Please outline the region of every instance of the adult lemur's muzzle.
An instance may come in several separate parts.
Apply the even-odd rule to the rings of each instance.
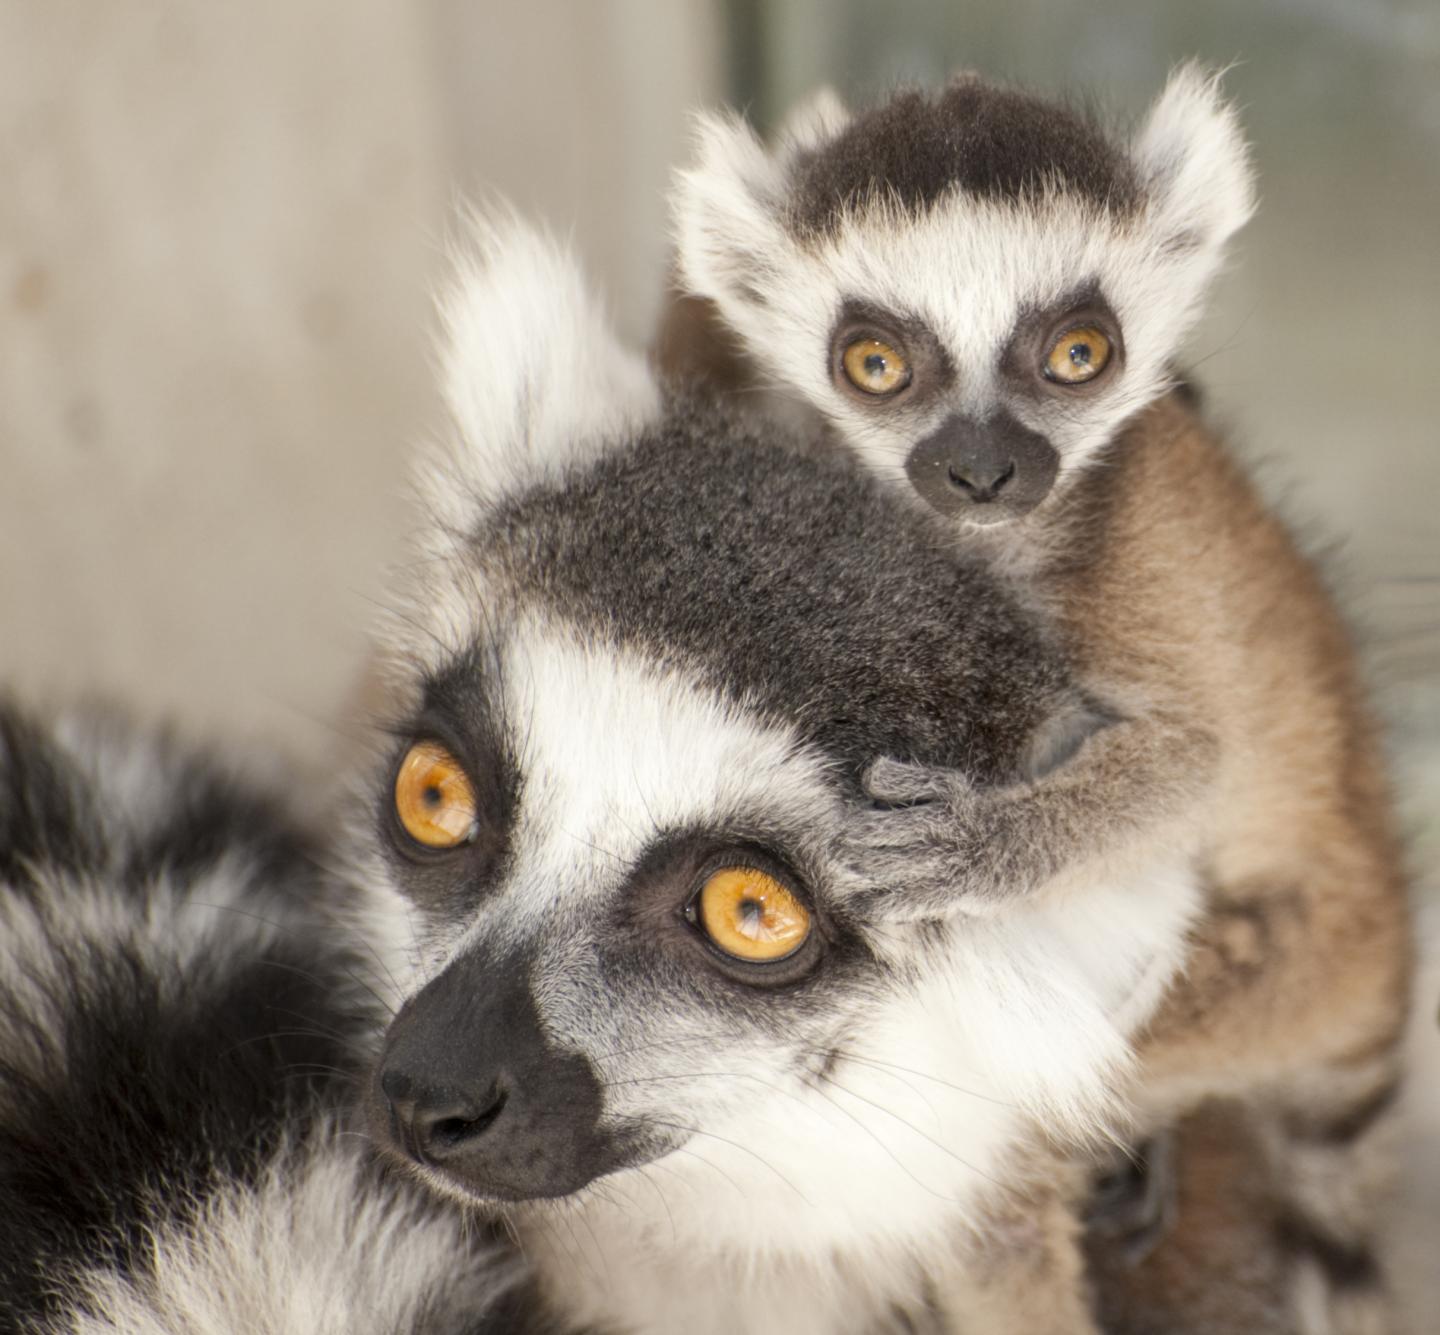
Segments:
[[[526,960],[491,961],[474,954],[460,957],[405,1005],[392,1025],[372,1081],[370,1111],[372,1136],[389,1151],[445,1175],[471,1194],[494,1199],[516,1200],[568,1195],[616,1165],[616,1147],[600,1132],[601,1090],[590,1063],[579,1054],[558,1049],[543,1034],[530,992]]]

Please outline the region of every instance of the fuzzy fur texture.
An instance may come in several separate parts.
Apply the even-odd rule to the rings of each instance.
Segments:
[[[160,1335],[342,1331],[474,1335],[517,1279],[513,1262],[491,1258],[450,1213],[378,1171],[346,1115],[350,1089],[378,1026],[369,947],[344,926],[358,891],[320,871],[324,845],[285,807],[284,788],[265,789],[168,740],[134,732],[109,715],[75,714],[45,724],[8,705],[0,707],[0,1195],[0,1325],[9,1330]]]
[[[1222,101],[1216,81],[1189,66],[1178,71],[1130,144],[1112,149],[1104,131],[1033,98],[962,79],[959,105],[913,93],[847,121],[831,98],[772,153],[738,116],[701,116],[694,164],[678,175],[674,207],[680,278],[685,291],[717,303],[727,324],[740,334],[761,381],[803,393],[880,475],[904,483],[903,464],[912,446],[954,411],[982,421],[1003,408],[1049,439],[1061,456],[1057,495],[1099,453],[1122,423],[1171,384],[1170,358],[1197,316],[1205,288],[1221,263],[1224,244],[1254,208],[1251,172],[1234,111]],[[1008,395],[999,356],[1024,314],[1062,304],[1090,287],[1102,291],[1125,332],[1124,374],[1107,395],[1066,402]],[[850,297],[932,330],[957,372],[956,393],[883,416],[845,396],[832,381],[826,341]],[[1048,163],[1057,143],[1084,145],[1111,164],[1084,172],[1085,182],[1106,172],[1133,185],[1085,188]],[[963,171],[969,146],[1008,164],[996,169],[1014,188],[993,187]],[[895,174],[916,153],[942,156],[922,183]]]

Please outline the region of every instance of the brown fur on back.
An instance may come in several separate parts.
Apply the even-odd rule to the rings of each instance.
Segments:
[[[1173,989],[1145,1044],[1146,1084],[1161,1091],[1197,1068],[1245,1089],[1278,1081],[1317,1062],[1361,1065],[1396,1042],[1404,1017],[1411,962],[1405,883],[1376,730],[1365,702],[1348,633],[1317,573],[1226,451],[1192,411],[1174,396],[1151,407],[1116,443],[1114,458],[1079,482],[1068,503],[1054,570],[1043,576],[1085,671],[1184,710],[1219,742],[1203,846],[1210,894],[1187,974]]]
[[[1151,1265],[1132,1272],[1090,1249],[1101,1314],[1135,1308],[1151,1318],[1118,1322],[1113,1329],[1222,1332],[1296,1329],[1300,1308],[1320,1304],[1337,1332],[1386,1329],[1383,1273],[1370,1242],[1385,1188],[1384,1116],[1396,1085],[1411,970],[1411,934],[1405,879],[1375,723],[1368,711],[1349,635],[1318,573],[1221,443],[1179,395],[1153,405],[1115,443],[1113,456],[1067,495],[1052,544],[1052,565],[1039,576],[1085,672],[1214,739],[1213,776],[1200,814],[1207,908],[1194,931],[1188,964],[1141,1042],[1142,1069],[1135,1094],[1143,1123],[1165,1125],[1216,1094],[1233,1100],[1180,1122],[1180,1207],[1174,1232]]]

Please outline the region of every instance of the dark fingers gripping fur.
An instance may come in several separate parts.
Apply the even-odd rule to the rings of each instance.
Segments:
[[[979,787],[959,771],[885,757],[870,765],[861,786],[874,805],[858,812],[846,830],[845,855],[859,874],[882,886],[902,878],[911,887],[907,899],[917,918],[956,912],[985,913],[1008,898],[1031,895],[1062,874],[1123,849],[1180,847],[1193,838],[1194,814],[1211,781],[1218,748],[1210,730],[1150,714],[1141,724],[1077,707],[1062,722],[1065,733],[1061,750],[1044,747],[1042,764],[1012,783]],[[1178,753],[1187,759],[1182,765],[1170,758]]]
[[[282,790],[267,793],[171,743],[91,713],[43,723],[6,704],[0,707],[0,1328],[8,1330],[145,1335],[220,1330],[272,1335],[477,1331],[515,1276],[435,1204],[378,1171],[345,1113],[354,1079],[377,1027],[375,962],[355,930],[358,892],[319,869],[325,846],[285,809]]]
[[[1388,1116],[1383,1096],[1348,1120],[1330,1123],[1314,1115],[1278,1134],[1273,1111],[1238,1100],[1211,1100],[1186,1115],[1169,1135],[1159,1191],[1167,1197],[1174,1216],[1168,1227],[1149,1234],[1138,1252],[1105,1227],[1090,1227],[1084,1243],[1101,1327],[1111,1335],[1249,1335],[1256,1331],[1380,1335],[1392,1328],[1384,1296],[1382,1263],[1370,1240],[1372,1206],[1355,1199],[1374,1186],[1357,1167],[1354,1152],[1383,1158]],[[1152,1190],[1152,1165],[1146,1165],[1141,1192]],[[1334,1155],[1328,1166],[1313,1156]]]

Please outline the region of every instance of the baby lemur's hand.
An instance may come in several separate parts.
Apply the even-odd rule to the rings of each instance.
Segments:
[[[898,892],[915,917],[952,912],[983,912],[1027,889],[1033,877],[1026,865],[1026,839],[1016,825],[1018,789],[979,789],[959,771],[885,758],[873,762],[862,777],[863,792],[875,805],[858,810],[847,822],[842,855],[854,871],[884,893]]]
[[[883,758],[873,762],[860,778],[865,802],[848,818],[841,853],[851,870],[885,900],[887,915],[921,919],[957,913],[982,914],[1037,891],[1067,869],[1162,830],[1167,849],[1184,837],[1213,772],[1216,739],[1207,729],[1171,724],[1155,713],[1138,722],[1091,712],[1081,727],[1070,726],[1042,737],[1043,747],[1020,771],[1030,777],[1000,786],[976,786],[958,769]]]

